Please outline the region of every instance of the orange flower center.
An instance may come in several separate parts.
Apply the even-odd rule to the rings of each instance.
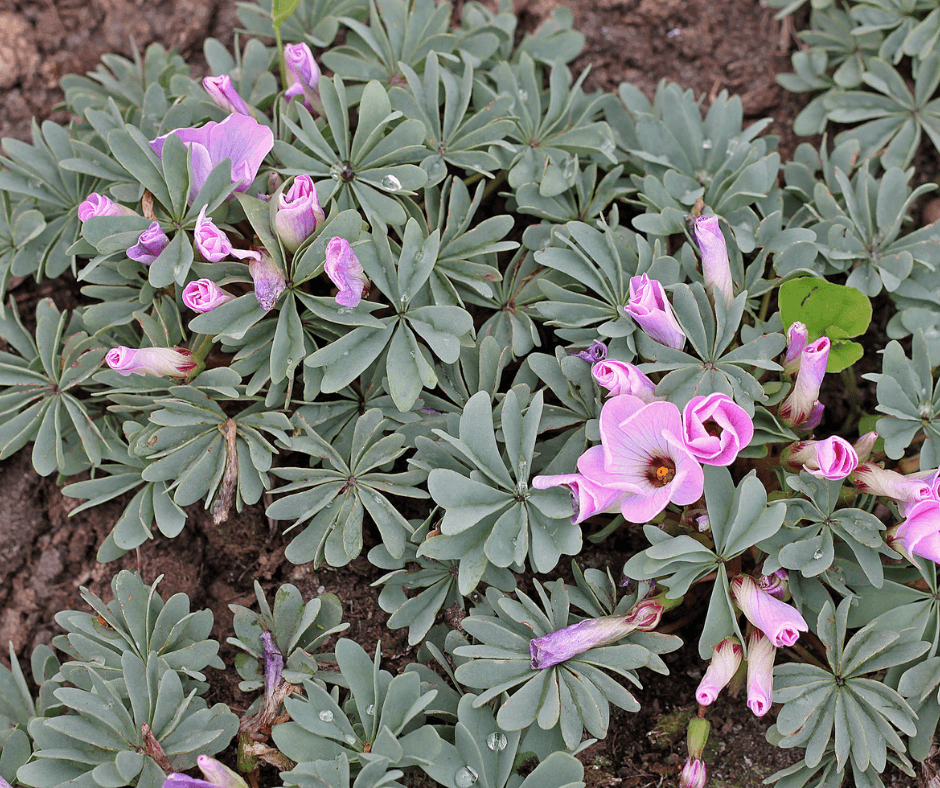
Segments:
[[[671,460],[667,458],[656,458],[651,465],[648,475],[649,481],[655,485],[666,486],[675,478],[676,470],[675,463]]]

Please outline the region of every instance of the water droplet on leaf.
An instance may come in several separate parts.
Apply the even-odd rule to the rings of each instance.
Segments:
[[[712,141],[709,139],[705,139],[702,144],[703,149],[710,149],[714,146],[713,145]]]
[[[498,732],[493,732],[487,736],[486,742],[487,746],[490,750],[499,752],[505,749],[508,744],[508,740],[504,733]]]
[[[374,716],[375,710],[374,704],[370,704],[367,708],[365,713],[369,716]]]
[[[328,710],[321,710],[318,715],[319,719],[324,722],[331,722],[334,716],[332,712]]]
[[[525,89],[520,89],[518,92],[518,96],[520,100],[524,102],[527,101],[528,97],[528,93]]]
[[[390,191],[398,191],[402,189],[402,185],[399,179],[393,175],[386,175],[381,182],[382,187]]]
[[[350,734],[344,736],[345,740],[349,745],[354,746],[358,743],[356,737]]]
[[[455,773],[455,783],[458,788],[470,788],[478,779],[478,775],[475,770],[468,766],[464,766]]]
[[[814,560],[818,560],[822,558],[823,554],[821,550],[816,550],[813,556]]]

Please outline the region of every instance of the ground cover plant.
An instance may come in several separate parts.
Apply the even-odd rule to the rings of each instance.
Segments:
[[[235,670],[256,701],[241,715],[211,697],[210,669],[223,669],[211,613],[129,571],[113,572],[111,603],[88,591],[56,620],[65,633],[0,672],[0,776],[10,784],[32,786],[396,786],[583,786],[580,754],[609,733],[614,715],[640,711],[639,687],[669,670],[664,658],[684,647],[709,664],[698,688],[680,784],[705,785],[710,708],[728,683],[755,716],[777,711],[767,739],[799,757],[770,779],[780,785],[878,785],[889,764],[908,775],[929,753],[940,712],[936,561],[940,560],[940,438],[936,387],[939,230],[911,228],[911,208],[929,189],[908,165],[932,141],[931,102],[940,76],[926,42],[932,19],[919,5],[891,16],[878,3],[816,4],[810,33],[818,49],[797,53],[787,87],[827,91],[800,116],[814,124],[872,122],[781,159],[765,122],[744,124],[741,99],[720,92],[704,114],[694,92],[664,81],[651,101],[632,85],[590,94],[569,67],[584,43],[565,12],[521,37],[511,7],[465,4],[455,26],[449,5],[423,0],[297,0],[240,7],[245,32],[232,52],[210,39],[204,53],[215,76],[195,82],[182,58],[154,45],[135,59],[111,58],[93,75],[62,80],[72,123],[35,125],[31,144],[6,139],[1,176],[2,293],[13,277],[75,277],[84,300],[68,310],[45,298],[28,312],[10,298],[0,314],[0,459],[26,449],[38,474],[57,477],[79,513],[118,501],[120,513],[97,553],[104,565],[191,528],[196,505],[218,523],[262,500],[271,524],[287,533],[286,559],[299,566],[347,566],[366,552],[381,585],[379,603],[423,660],[390,671],[383,654],[344,637],[343,600],[325,592],[307,599],[290,583],[233,610]],[[871,367],[878,405],[836,423],[826,413],[826,375],[853,381],[875,296],[890,310],[887,347]],[[646,539],[616,573],[583,565],[584,550],[631,528]],[[879,57],[857,56],[858,91],[837,90],[844,66],[823,35],[838,22]],[[916,94],[901,95],[907,68]]]

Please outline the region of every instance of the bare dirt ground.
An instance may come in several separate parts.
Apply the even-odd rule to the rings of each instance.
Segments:
[[[182,535],[173,541],[159,538],[118,562],[100,566],[94,554],[122,510],[122,501],[68,518],[79,502],[62,496],[52,479],[40,479],[32,470],[28,450],[0,464],[0,537],[5,560],[0,563],[0,644],[11,640],[22,660],[36,644],[49,642],[58,629],[52,618],[58,610],[83,606],[80,585],[108,600],[110,578],[121,568],[139,568],[148,583],[162,574],[161,593],[187,592],[195,607],[211,607],[216,617],[215,637],[222,641],[233,634],[229,604],[251,605],[255,577],[267,590],[292,581],[308,598],[325,591],[339,595],[350,627],[346,634],[371,650],[379,639],[390,666],[399,667],[417,658],[400,631],[388,631],[371,582],[382,574],[363,557],[344,569],[294,567],[284,559],[285,539],[268,521],[258,505],[217,526],[196,506]],[[591,66],[586,89],[615,90],[620,81],[632,81],[651,97],[660,79],[669,79],[710,98],[725,89],[742,97],[747,120],[774,117],[770,133],[780,135],[783,159],[789,158],[798,141],[788,128],[803,102],[775,84],[774,74],[788,69],[793,36],[756,0],[719,0],[706,4],[677,0],[570,0],[576,27],[587,35],[586,51],[574,64],[575,72]],[[211,35],[230,45],[237,21],[233,0],[0,0],[0,136],[27,139],[33,117],[68,122],[57,83],[62,74],[94,70],[102,53],[132,55],[132,40],[141,51],[154,40],[179,49],[199,75],[206,73],[201,57],[202,40]],[[610,736],[583,754],[589,786],[633,788],[674,784],[685,757],[684,728],[695,708],[694,691],[705,667],[690,648],[669,656],[670,677],[646,673],[647,689],[638,695],[644,709],[636,715],[614,710]],[[769,775],[799,758],[799,754],[772,748],[763,738],[774,714],[758,720],[749,713],[742,698],[723,698],[712,708],[713,731],[706,758],[712,785],[758,786]],[[619,575],[625,558],[645,545],[637,531],[628,531],[579,557],[581,565],[606,566]],[[251,702],[237,690],[235,675],[210,670],[211,702],[223,700],[239,712]],[[532,30],[558,6],[558,0],[516,0],[522,28]],[[37,286],[31,280],[14,291],[15,297],[28,301],[53,291],[47,282]],[[686,624],[666,619],[666,624],[691,641],[698,637]],[[901,775],[885,775],[896,786],[915,784]],[[234,650],[223,645],[222,657],[231,665]]]

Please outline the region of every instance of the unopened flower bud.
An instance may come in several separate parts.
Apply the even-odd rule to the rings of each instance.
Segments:
[[[854,449],[858,457],[860,463],[864,463],[868,461],[874,446],[878,438],[878,432],[871,431],[861,436],[854,445]]]
[[[188,283],[182,292],[182,301],[189,308],[196,312],[203,313],[211,311],[225,303],[235,298],[219,288],[215,283],[208,279],[201,279]]]
[[[707,781],[707,776],[705,766],[703,761],[699,759],[690,759],[685,764],[680,774],[679,784],[679,788],[705,788]]]
[[[197,759],[197,765],[207,781],[221,788],[248,788],[246,781],[238,774],[215,759],[205,755],[200,755]]]
[[[709,705],[715,701],[721,691],[733,677],[741,663],[743,656],[743,649],[736,638],[727,638],[713,648],[713,654],[708,667],[696,691],[696,701],[702,705]]]
[[[255,294],[260,307],[265,311],[270,311],[275,305],[280,296],[286,290],[286,278],[283,272],[266,251],[262,249],[258,259],[250,260],[248,264],[250,274],[254,282]]]
[[[152,264],[168,245],[169,239],[158,222],[154,221],[149,228],[141,233],[135,246],[130,247],[127,251],[127,256],[131,259],[146,265]]]
[[[659,343],[679,350],[684,346],[686,337],[684,332],[677,320],[661,283],[645,274],[631,278],[629,286],[629,300],[624,310],[639,326],[646,334]]]
[[[109,367],[125,376],[132,374],[150,374],[158,376],[185,378],[196,366],[192,352],[183,348],[144,348],[136,349],[120,346],[109,351],[106,356],[106,361]]]
[[[802,352],[808,343],[809,336],[807,326],[801,322],[796,321],[790,326],[787,332],[788,344],[782,365],[786,373],[792,376],[796,375],[800,367],[801,357]]]
[[[711,725],[708,720],[700,717],[693,717],[690,721],[687,728],[687,746],[690,759],[701,759],[709,736]]]
[[[887,497],[899,503],[915,503],[931,498],[931,485],[923,478],[911,477],[889,470],[884,469],[873,463],[861,463],[849,479],[861,493]]]
[[[336,303],[347,308],[354,308],[358,305],[369,282],[357,257],[348,241],[344,238],[334,237],[327,245],[326,249],[324,270],[331,281],[335,284],[339,291],[335,298]]]
[[[858,466],[858,458],[852,445],[839,436],[832,436],[822,441],[805,441],[794,444],[783,454],[788,465],[795,470],[801,468],[815,476],[831,480],[841,480],[850,475]]]
[[[773,671],[776,649],[773,642],[759,629],[753,629],[748,642],[747,669],[747,685],[748,697],[747,704],[754,714],[759,717],[765,715],[769,710],[772,704]]]
[[[247,104],[233,86],[231,78],[227,75],[205,77],[202,84],[212,101],[221,109],[229,113],[237,113],[250,116],[251,112]]]
[[[275,218],[275,227],[279,237],[287,250],[293,254],[305,240],[310,237],[326,217],[319,203],[316,189],[310,175],[301,175],[296,178],[289,188],[282,192],[278,198],[278,208]]]
[[[630,394],[647,403],[659,400],[655,395],[656,384],[633,364],[610,359],[599,361],[592,366],[592,375],[599,385],[608,390],[611,396],[618,396],[624,394]]]
[[[778,413],[781,419],[789,425],[799,427],[809,420],[817,405],[820,387],[825,374],[831,343],[827,336],[822,338],[806,346],[802,351],[799,371],[793,389],[780,406]]]
[[[594,364],[604,360],[607,355],[607,347],[605,343],[600,340],[595,339],[590,346],[586,349],[576,353],[579,358],[589,363]]]
[[[711,295],[713,300],[722,300],[726,307],[730,307],[734,299],[730,263],[725,240],[721,230],[718,218],[714,216],[700,216],[694,222],[694,233],[702,255],[702,270],[706,291]]]
[[[227,234],[218,228],[211,219],[206,217],[206,206],[203,206],[197,218],[194,230],[194,239],[196,248],[207,262],[218,262],[230,256],[241,260],[259,258],[259,253],[255,251],[238,249],[233,246]]]
[[[305,43],[286,45],[284,54],[288,72],[288,80],[290,84],[285,93],[285,97],[288,101],[297,96],[302,95],[307,109],[311,111],[321,111],[322,107],[318,85],[321,74],[310,47]]]
[[[119,216],[123,215],[132,216],[139,216],[136,211],[114,202],[110,199],[98,193],[92,193],[79,205],[77,213],[79,220],[84,222],[93,217],[112,216]]]

